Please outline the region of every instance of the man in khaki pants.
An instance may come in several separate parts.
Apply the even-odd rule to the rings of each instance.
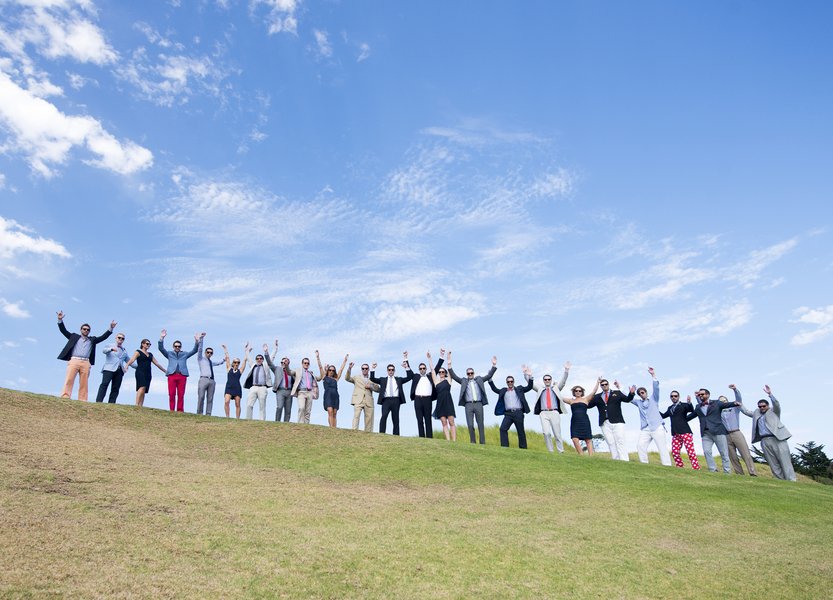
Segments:
[[[84,323],[80,329],[80,333],[70,333],[66,328],[63,322],[64,314],[62,310],[57,312],[59,330],[68,340],[57,359],[67,361],[66,377],[61,397],[70,398],[76,377],[79,377],[79,400],[88,401],[88,382],[90,371],[95,359],[96,344],[108,338],[112,333],[117,324],[116,320],[112,321],[109,329],[99,336],[90,336],[91,325]]]
[[[373,391],[380,391],[380,386],[369,380],[369,365],[364,363],[361,367],[361,375],[352,376],[351,373],[354,362],[349,363],[345,379],[354,385],[351,402],[354,407],[354,414],[352,426],[353,430],[358,430],[360,414],[364,411],[364,431],[368,432],[373,432],[374,403],[373,398]],[[376,369],[376,363],[374,363],[372,368]]]
[[[736,407],[725,410],[721,412],[721,418],[727,431],[727,441],[730,460],[734,474],[744,475],[744,471],[738,458],[737,454],[740,453],[750,476],[757,476],[755,466],[745,437],[739,427],[739,419],[740,407]],[[741,394],[734,384],[727,386],[734,391],[735,399],[738,403],[742,402]]]
[[[301,360],[302,368],[297,372],[297,376],[292,388],[291,395],[298,399],[298,423],[310,423],[312,403],[314,398],[317,397],[317,382],[316,378],[309,369],[310,365],[310,359],[305,357]]]

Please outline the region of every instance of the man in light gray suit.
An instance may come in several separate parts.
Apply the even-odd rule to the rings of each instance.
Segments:
[[[268,350],[268,345],[264,344],[263,349],[267,366],[274,372],[273,384],[272,388],[276,395],[276,405],[275,422],[280,421],[282,416],[284,422],[289,422],[292,405],[292,397],[291,392],[295,379],[296,372],[289,367],[290,361],[289,357],[283,357],[278,365],[274,363],[278,350],[278,341],[276,338],[274,354],[270,357]]]
[[[466,369],[466,378],[462,379],[455,374],[452,367],[452,354],[449,350],[448,357],[449,376],[461,386],[458,405],[464,407],[471,444],[475,444],[474,420],[477,420],[480,444],[485,444],[485,431],[483,417],[483,406],[488,404],[485,388],[485,382],[491,380],[496,370],[496,357],[492,356],[492,367],[485,376],[476,376],[472,368]]]
[[[751,411],[741,405],[741,412],[753,419],[752,438],[753,444],[760,441],[763,454],[775,477],[784,480],[796,481],[796,476],[793,468],[790,451],[787,441],[791,436],[787,428],[781,423],[780,416],[781,411],[779,402],[773,395],[769,386],[765,385],[764,390],[772,402],[772,409],[767,399],[760,399],[757,404],[757,410]]]
[[[560,401],[558,394],[554,392],[551,374],[544,374],[543,379],[543,388],[533,381],[533,389],[539,394],[533,412],[540,417],[545,442],[548,452],[554,453],[553,438],[555,439],[555,446],[559,453],[563,453],[563,441],[561,433],[560,417],[568,405]],[[564,372],[556,387],[560,392],[564,387],[572,364],[568,360],[564,366]],[[529,376],[524,372],[525,380],[529,382]]]

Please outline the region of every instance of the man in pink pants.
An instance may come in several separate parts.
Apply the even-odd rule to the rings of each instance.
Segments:
[[[187,353],[182,350],[182,343],[178,340],[174,340],[172,352],[167,351],[164,346],[164,339],[168,332],[163,328],[158,343],[158,349],[168,360],[167,372],[170,411],[184,412],[184,395],[188,374],[187,359],[198,352],[199,346],[200,334],[195,334],[195,343],[193,349]]]

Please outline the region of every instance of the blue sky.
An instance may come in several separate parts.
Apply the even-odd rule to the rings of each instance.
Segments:
[[[131,350],[166,327],[173,340],[206,330],[210,345],[228,344],[236,355],[248,339],[257,347],[276,338],[295,364],[318,348],[326,361],[397,362],[407,348],[415,365],[428,349],[453,348],[457,366],[486,371],[492,354],[498,355],[500,380],[529,363],[538,376],[573,361],[570,383],[590,385],[597,374],[645,386],[649,364],[657,370],[664,405],[672,386],[687,394],[701,386],[721,395],[735,382],[751,405],[767,382],[781,401],[793,444],[813,440],[833,446],[818,390],[833,386],[830,363],[833,328],[831,221],[833,146],[833,49],[829,34],[833,6],[824,2],[433,2],[403,3],[282,0],[129,2],[82,0],[2,0],[0,4],[0,386],[58,394],[65,366],[55,358],[63,343],[53,316],[61,308],[71,330],[88,320],[96,333],[116,318]],[[167,406],[164,378],[156,375],[146,406]],[[403,433],[416,434],[411,405],[403,408]],[[624,409],[634,441],[639,421],[636,409]],[[130,375],[119,401],[132,402],[134,385]],[[196,386],[190,382],[186,409],[194,411]],[[339,426],[350,426],[350,406],[340,412]],[[319,402],[312,421],[327,422]]]

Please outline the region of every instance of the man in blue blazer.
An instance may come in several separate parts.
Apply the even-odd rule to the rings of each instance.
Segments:
[[[491,388],[498,395],[498,400],[495,407],[495,415],[504,417],[500,429],[500,441],[502,447],[509,447],[508,430],[514,423],[518,436],[519,448],[526,449],[527,445],[524,424],[524,415],[531,411],[524,394],[533,388],[533,380],[532,373],[525,364],[521,370],[527,377],[527,385],[522,388],[516,388],[514,384],[514,377],[509,375],[506,379],[507,387],[498,389],[490,379],[489,384]]]
[[[731,466],[728,449],[727,432],[721,418],[721,411],[741,404],[736,402],[724,402],[710,399],[710,391],[702,387],[696,394],[700,402],[693,411],[700,421],[700,430],[704,454],[710,472],[718,472],[713,456],[713,445],[717,445],[721,457],[723,472],[727,474],[731,473]]]

